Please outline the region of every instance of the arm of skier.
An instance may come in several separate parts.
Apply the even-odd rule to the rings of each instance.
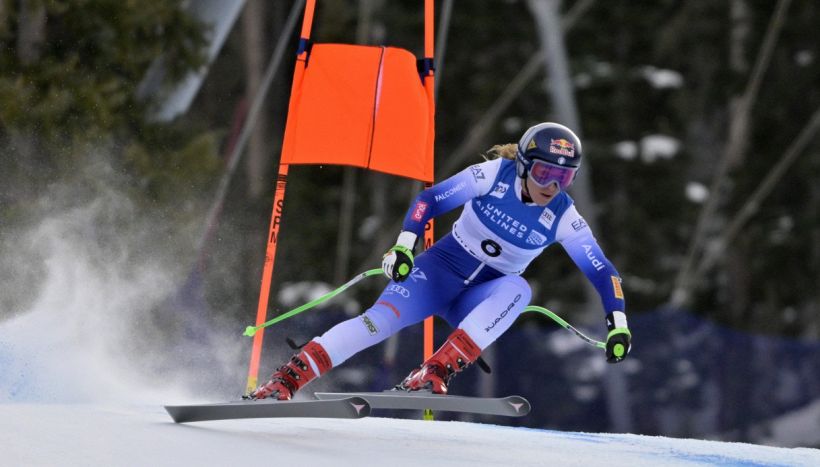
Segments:
[[[413,252],[417,239],[422,235],[426,224],[429,220],[463,205],[473,198],[489,193],[502,161],[497,159],[468,167],[455,175],[422,191],[413,202],[405,217],[402,230],[398,237],[396,245],[385,254],[382,266],[386,275],[394,280],[399,281],[405,280],[413,268]]]
[[[619,273],[606,257],[587,224],[573,205],[562,217],[558,227],[557,238],[574,262],[593,285],[600,296],[606,316],[606,322],[608,331],[606,351],[607,359],[610,363],[616,363],[625,358],[631,348],[631,337],[625,313],[625,301]]]

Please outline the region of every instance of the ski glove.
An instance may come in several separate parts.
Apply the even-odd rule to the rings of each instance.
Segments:
[[[387,277],[397,282],[401,282],[407,279],[412,271],[414,263],[413,250],[416,239],[416,234],[404,231],[398,237],[397,244],[390,249],[383,257],[382,267],[383,271]]]
[[[605,350],[607,363],[617,363],[623,360],[628,354],[631,349],[631,334],[627,326],[626,318],[624,312],[616,311],[607,316],[606,324],[609,331],[607,337]]]

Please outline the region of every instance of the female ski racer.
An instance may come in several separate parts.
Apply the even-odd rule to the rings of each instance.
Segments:
[[[631,336],[624,311],[625,305],[619,274],[604,255],[588,226],[565,191],[573,181],[582,159],[581,142],[570,129],[555,123],[541,123],[528,129],[517,144],[495,146],[490,152],[502,157],[472,166],[419,194],[407,213],[396,244],[384,255],[382,269],[391,281],[373,306],[359,316],[340,323],[302,347],[300,352],[273,373],[270,380],[248,395],[253,399],[273,398],[287,400],[308,383],[367,347],[373,346],[405,327],[419,322],[432,315],[440,316],[456,329],[436,352],[408,375],[396,388],[411,391],[425,389],[445,395],[451,377],[475,361],[485,349],[505,332],[529,303],[532,290],[520,274],[549,245],[559,242],[601,295],[608,331],[606,343],[606,360],[612,364],[623,360],[631,349]],[[414,247],[429,219],[460,207],[465,207],[450,233],[414,259]]]

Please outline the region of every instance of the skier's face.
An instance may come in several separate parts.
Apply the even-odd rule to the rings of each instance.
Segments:
[[[526,186],[530,197],[534,203],[540,206],[546,206],[560,191],[560,189],[557,182],[550,183],[545,187],[540,187],[528,176],[526,179]]]

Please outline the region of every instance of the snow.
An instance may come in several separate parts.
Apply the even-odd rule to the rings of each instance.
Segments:
[[[677,71],[665,69],[661,69],[651,66],[646,66],[641,69],[642,76],[649,82],[651,86],[657,89],[674,89],[682,87],[684,82],[682,75]]]
[[[679,140],[670,136],[661,134],[646,135],[637,142],[628,140],[619,142],[613,145],[613,150],[616,156],[624,160],[631,161],[636,159],[640,153],[641,161],[649,165],[660,159],[671,159],[676,156],[682,146]]]
[[[789,440],[789,444],[792,446],[820,445],[820,400],[809,405],[809,406],[785,415],[778,417],[769,424],[770,435],[762,441],[768,444],[772,444],[776,443],[783,445],[782,440]]]
[[[277,298],[278,302],[284,306],[294,308],[317,299],[326,294],[333,291],[336,288],[324,282],[306,281],[299,282],[284,282],[281,286]],[[361,304],[349,295],[345,296],[337,296],[332,302],[332,306],[344,309],[348,314],[353,315],[357,314],[362,308]],[[330,306],[331,302],[326,302],[318,305],[314,308],[317,310]]]
[[[613,149],[616,155],[620,158],[626,160],[633,160],[637,158],[638,154],[638,145],[633,141],[623,141],[615,144]]]
[[[604,80],[608,80],[612,78],[614,74],[614,68],[611,63],[599,61],[592,61],[586,64],[586,71],[576,74],[573,78],[575,86],[582,90],[590,87],[597,81]]]
[[[0,462],[5,465],[153,465],[240,465],[251,462],[261,465],[320,465],[351,466],[372,465],[417,466],[422,462],[442,466],[544,465],[673,466],[720,465],[745,466],[801,466],[820,465],[820,450],[794,449],[623,434],[591,434],[515,428],[474,423],[394,419],[373,417],[357,420],[320,419],[265,419],[206,422],[175,425],[158,405],[8,404],[0,406],[0,429],[5,434],[0,443]]]
[[[801,50],[796,52],[794,58],[795,61],[799,66],[804,67],[811,65],[814,62],[815,56],[814,52],[810,50]]]
[[[667,135],[658,134],[656,135],[649,135],[642,138],[640,142],[642,160],[646,163],[652,163],[659,159],[671,159],[677,154],[681,146],[680,140]]]
[[[675,89],[681,88],[684,84],[684,79],[682,74],[678,71],[660,68],[649,65],[635,67],[630,73],[630,76],[634,76],[639,79],[645,80],[652,88],[660,90]],[[573,78],[575,86],[580,89],[586,89],[592,87],[596,81],[611,80],[615,73],[612,63],[597,61],[593,61],[586,64],[586,70],[576,74]],[[799,64],[804,62],[800,60],[796,58]]]
[[[709,195],[709,191],[707,187],[701,183],[695,182],[689,182],[686,186],[686,198],[694,203],[701,204],[706,201]]]
[[[794,219],[788,215],[783,215],[777,219],[776,228],[771,231],[769,236],[770,240],[773,244],[782,244],[790,240],[792,231],[794,227],[795,223]]]
[[[382,225],[382,219],[378,216],[373,215],[365,218],[361,223],[358,230],[358,236],[360,240],[368,241],[372,240],[379,231]]]

